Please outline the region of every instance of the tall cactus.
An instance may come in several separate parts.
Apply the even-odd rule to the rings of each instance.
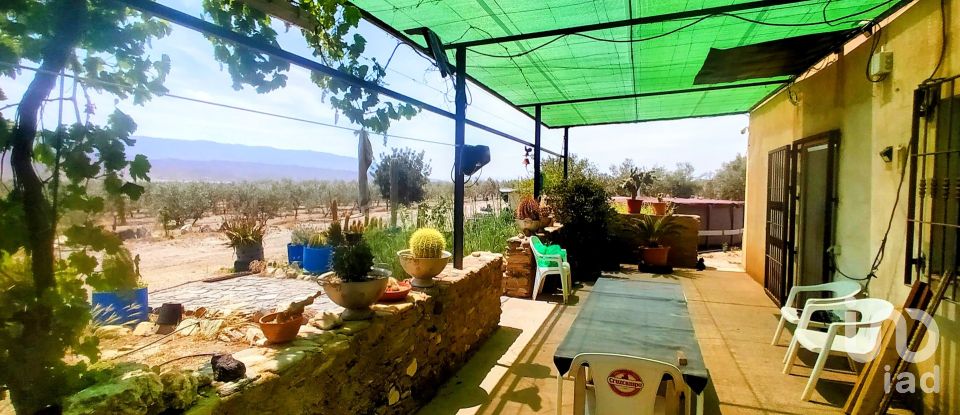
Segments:
[[[417,258],[440,258],[445,247],[445,238],[438,230],[430,228],[422,228],[415,231],[412,235],[409,241],[410,250],[413,256]]]
[[[518,205],[516,211],[516,219],[523,219],[540,220],[540,210],[539,205],[535,199],[531,196],[526,196]]]

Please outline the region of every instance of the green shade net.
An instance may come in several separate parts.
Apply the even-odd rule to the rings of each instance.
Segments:
[[[531,115],[535,104],[542,104],[542,122],[551,127],[686,118],[746,112],[798,74],[785,73],[770,77],[717,84],[695,84],[695,80],[712,48],[724,50],[802,36],[835,32],[839,35],[851,35],[865,23],[886,15],[904,2],[897,0],[820,0],[816,1],[670,0],[356,0],[352,1],[377,21],[397,32],[424,27],[433,30],[445,44],[500,38],[506,36],[667,15],[675,18],[656,22],[467,47],[467,71],[475,80]],[[747,3],[751,7],[723,14],[706,13],[702,10]],[[422,36],[409,34],[406,39],[425,47]],[[850,36],[820,37],[839,40],[837,46]],[[454,51],[449,49],[449,61],[454,62]]]

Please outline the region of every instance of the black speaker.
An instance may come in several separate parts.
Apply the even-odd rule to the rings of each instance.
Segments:
[[[462,158],[463,174],[469,176],[475,173],[484,166],[489,163],[491,159],[489,146],[481,145],[465,145],[463,149]]]

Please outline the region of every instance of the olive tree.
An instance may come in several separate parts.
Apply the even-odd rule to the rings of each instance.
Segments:
[[[84,121],[43,132],[40,127],[41,107],[50,98],[60,74],[78,77],[91,89],[140,104],[167,92],[163,84],[172,64],[166,55],[155,56],[147,51],[152,41],[170,34],[170,25],[108,0],[6,0],[0,3],[0,61],[15,65],[0,65],[0,76],[19,77],[21,64],[40,64],[16,106],[15,120],[0,119],[0,152],[8,153],[13,175],[12,189],[0,199],[0,282],[5,288],[0,294],[0,394],[7,392],[18,413],[35,413],[42,410],[56,411],[62,398],[83,385],[84,359],[63,359],[69,351],[97,360],[96,340],[84,334],[90,315],[83,282],[122,288],[129,285],[131,273],[107,272],[108,264],[128,264],[129,255],[119,238],[90,220],[75,224],[62,232],[71,253],[65,260],[54,257],[58,217],[65,211],[101,212],[104,208],[105,198],[88,194],[86,186],[90,180],[102,180],[107,196],[137,199],[143,191],[142,182],[148,180],[150,165],[144,156],[127,157],[127,147],[134,145],[135,121],[120,111],[113,112],[103,126]],[[360,18],[359,10],[342,0],[281,0],[298,9],[313,25],[303,31],[308,44],[324,62],[342,71],[382,85],[385,69],[376,60],[363,58],[366,40],[355,31]],[[330,92],[329,104],[359,127],[379,133],[386,131],[391,121],[414,116],[415,107],[382,102],[377,94],[337,80],[313,74],[314,83]],[[215,58],[226,65],[236,88],[248,85],[263,93],[285,86],[287,62],[212,38]],[[277,36],[269,16],[236,0],[204,0],[204,11],[217,23],[274,45]]]

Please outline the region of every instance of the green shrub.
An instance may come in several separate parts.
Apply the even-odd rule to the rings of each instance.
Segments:
[[[334,251],[332,259],[332,267],[337,276],[344,282],[361,282],[366,280],[374,264],[374,257],[371,248],[363,238],[359,238],[355,243],[348,243],[337,247]]]
[[[568,251],[573,274],[578,280],[598,278],[605,265],[615,261],[609,249],[611,242],[608,236],[609,224],[616,212],[609,202],[610,197],[601,181],[582,177],[574,177],[555,187],[555,191],[551,198],[553,200],[557,219],[564,225],[560,232],[561,243]]]
[[[478,251],[488,251],[498,253],[505,252],[508,238],[518,235],[519,230],[513,217],[513,212],[507,208],[496,214],[480,215],[465,221],[464,232],[464,250],[466,254]],[[400,228],[380,229],[365,229],[364,238],[369,244],[374,255],[377,266],[381,266],[392,271],[395,277],[401,279],[406,277],[395,252],[408,248],[410,239],[415,229],[409,226]],[[442,232],[446,242],[446,246],[452,246],[452,232]]]

